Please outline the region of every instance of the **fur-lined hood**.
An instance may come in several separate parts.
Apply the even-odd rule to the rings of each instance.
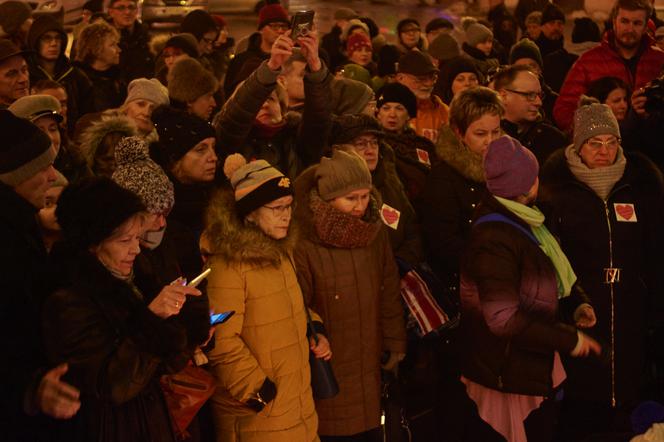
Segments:
[[[459,173],[466,178],[483,184],[485,181],[482,159],[470,151],[459,139],[450,126],[443,126],[440,133],[435,149],[438,157]]]
[[[297,237],[297,232],[292,219],[287,238],[280,240],[276,240],[264,234],[259,228],[240,219],[236,211],[234,195],[229,189],[221,189],[214,194],[210,201],[206,215],[206,229],[204,233],[204,239],[211,255],[232,263],[241,263],[258,266],[267,263],[277,267],[284,258],[291,256]]]

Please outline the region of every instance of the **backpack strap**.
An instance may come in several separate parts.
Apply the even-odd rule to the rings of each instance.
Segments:
[[[500,222],[504,223],[509,224],[516,228],[522,232],[532,240],[535,244],[539,246],[540,244],[530,229],[527,229],[518,223],[504,215],[496,212],[485,215],[477,219],[473,225],[473,227],[483,223],[490,222]]]

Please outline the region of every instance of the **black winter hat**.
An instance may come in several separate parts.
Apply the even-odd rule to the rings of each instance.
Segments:
[[[556,20],[561,20],[564,24],[565,20],[565,15],[561,9],[556,5],[552,3],[548,3],[542,12],[541,26],[548,22]]]
[[[200,41],[205,33],[212,31],[218,31],[217,24],[209,13],[203,10],[193,10],[185,16],[180,26],[180,33],[189,33],[195,36],[198,41]]]
[[[539,48],[536,43],[526,37],[516,43],[512,48],[509,54],[509,61],[508,59],[510,65],[514,64],[517,60],[525,58],[529,58],[536,61],[541,68],[543,68],[543,60]]]
[[[202,140],[215,137],[215,131],[209,123],[200,118],[185,111],[168,106],[159,106],[153,111],[152,118],[160,140],[151,149],[151,153],[157,163],[165,169],[168,170],[172,164],[181,158]]]
[[[425,34],[439,29],[446,29],[453,30],[454,26],[452,22],[445,18],[437,17],[428,22],[425,28]]]
[[[390,44],[385,44],[378,52],[377,72],[379,77],[383,77],[389,75],[395,75],[397,71],[397,64],[401,55],[398,48],[394,45]]]
[[[597,42],[601,41],[601,35],[599,27],[593,20],[587,17],[583,17],[574,19],[574,25],[572,33],[572,43],[580,43],[589,41],[593,42]]]
[[[139,196],[129,190],[125,189],[107,177],[92,177],[75,182],[66,187],[58,201],[56,212],[56,217],[62,229],[65,241],[73,248],[77,250],[87,250],[91,247],[99,244],[111,236],[114,231],[133,216],[146,210]]]
[[[354,115],[344,115],[334,118],[330,135],[330,145],[345,144],[349,143],[359,136],[366,134],[373,134],[378,136],[383,134],[382,128],[377,120],[370,116],[363,114],[358,114]]]
[[[28,48],[36,53],[39,51],[39,40],[46,32],[55,31],[59,33],[62,39],[61,48],[61,54],[64,54],[67,47],[68,39],[66,32],[65,32],[62,24],[54,17],[50,15],[41,15],[36,18],[30,28],[27,39]]]
[[[442,83],[445,87],[442,98],[445,103],[450,104],[452,97],[451,87],[454,80],[459,73],[474,73],[480,82],[482,81],[482,76],[475,62],[466,56],[458,56],[446,63],[441,70]]]
[[[411,118],[415,118],[417,114],[417,100],[415,96],[409,88],[399,83],[389,83],[379,89],[376,95],[377,97],[377,109],[381,108],[383,104],[393,102],[402,104],[406,109]]]

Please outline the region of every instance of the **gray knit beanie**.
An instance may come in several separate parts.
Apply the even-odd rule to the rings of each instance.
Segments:
[[[602,104],[596,99],[582,95],[579,101],[579,105],[574,116],[574,132],[573,137],[574,149],[578,153],[585,142],[589,139],[597,135],[605,135],[609,134],[621,138],[619,125],[611,109],[608,105]]]
[[[141,99],[149,101],[155,104],[155,106],[164,105],[169,105],[168,89],[162,85],[160,81],[156,79],[138,78],[130,82],[127,89],[127,97],[125,101],[125,104],[135,100]]]
[[[490,29],[483,25],[479,23],[474,23],[469,25],[466,31],[466,39],[469,46],[475,47],[477,44],[482,43],[490,39],[493,39],[493,33]]]
[[[148,212],[155,214],[162,213],[171,209],[174,204],[174,190],[173,185],[160,166],[155,163],[149,156],[149,147],[141,137],[124,137],[118,144],[115,149],[116,168],[112,176],[113,180],[122,187],[135,193],[141,200],[146,207]]]
[[[315,174],[317,181],[317,187],[319,194],[323,200],[328,201],[360,189],[372,189],[372,181],[371,174],[365,160],[354,152],[345,152],[335,148],[331,158],[323,157],[316,169]]]

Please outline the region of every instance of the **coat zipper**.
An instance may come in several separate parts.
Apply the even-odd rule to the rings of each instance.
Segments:
[[[609,285],[610,293],[611,310],[610,315],[610,335],[611,369],[611,403],[612,407],[616,408],[615,379],[615,315],[614,292],[614,284],[613,279],[609,279],[608,275],[606,275],[606,281]],[[613,270],[613,254],[612,229],[610,219],[610,215],[607,200],[603,201],[604,205],[609,237],[609,268]]]

